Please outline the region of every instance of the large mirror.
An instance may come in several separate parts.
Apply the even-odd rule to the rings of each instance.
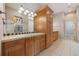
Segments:
[[[5,35],[25,34],[25,33],[30,32],[30,31],[33,32],[33,19],[28,17],[29,17],[23,14],[18,13],[18,10],[14,6],[17,6],[18,4],[11,4],[11,5],[13,5],[13,7],[10,6],[10,4],[7,3],[5,4],[5,12],[6,14],[5,14],[5,19],[3,20],[3,27],[4,27],[4,30],[3,31],[4,31],[4,37]],[[32,30],[29,30],[29,27],[30,27]],[[32,25],[29,25],[30,24],[30,21]],[[18,7],[19,10],[19,7]],[[29,21],[28,21],[29,20]],[[29,26],[29,27],[28,26]],[[32,27],[32,28],[31,27]]]

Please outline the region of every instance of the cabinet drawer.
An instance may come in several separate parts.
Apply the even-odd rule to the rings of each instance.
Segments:
[[[22,40],[17,40],[8,42],[2,43],[2,47],[8,48],[13,46],[20,45],[24,45],[25,40],[24,39]]]

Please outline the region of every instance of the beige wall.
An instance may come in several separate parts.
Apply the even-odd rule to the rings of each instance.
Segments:
[[[29,31],[28,30],[28,20],[27,16],[23,15],[18,13],[18,10],[13,9],[9,7],[5,6],[6,14],[7,19],[10,19],[11,21],[12,17],[13,16],[17,16],[22,17],[24,21],[23,30],[25,32]],[[3,31],[6,32],[6,30]]]
[[[59,31],[59,38],[64,38],[64,24],[63,26],[64,22],[63,15],[64,17],[63,13],[58,13],[54,15],[53,22],[53,31]]]

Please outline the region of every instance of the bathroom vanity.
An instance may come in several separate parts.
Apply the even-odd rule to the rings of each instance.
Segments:
[[[41,52],[41,51],[45,49],[45,34],[43,33],[33,33],[31,34],[27,34],[19,35],[5,36],[3,40],[2,41],[2,55],[5,56],[31,56],[36,55]]]

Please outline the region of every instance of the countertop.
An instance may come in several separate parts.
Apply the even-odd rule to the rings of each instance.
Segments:
[[[44,35],[46,33],[32,33],[28,34],[24,34],[16,35],[6,36],[5,35],[1,41],[2,42],[6,42],[16,40],[23,38],[27,38],[39,35]]]

